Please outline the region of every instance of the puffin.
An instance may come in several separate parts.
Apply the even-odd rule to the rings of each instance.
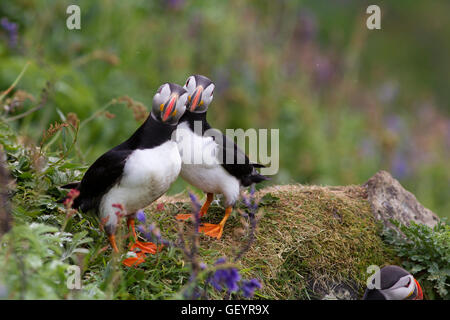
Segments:
[[[224,226],[232,211],[233,206],[239,198],[241,189],[268,179],[256,170],[265,166],[257,163],[251,163],[248,157],[237,145],[218,130],[211,127],[206,118],[208,107],[212,101],[215,85],[209,78],[201,75],[192,75],[187,80],[184,86],[188,93],[188,101],[186,111],[178,125],[176,138],[182,161],[180,176],[190,184],[206,193],[206,200],[200,209],[199,216],[202,217],[206,214],[209,207],[214,198],[214,194],[220,194],[224,195],[225,215],[219,224],[202,223],[199,230],[203,234],[220,239],[223,233]],[[175,219],[184,220],[191,218],[191,214],[178,214]],[[198,158],[202,153],[208,156]]]
[[[423,291],[418,281],[406,270],[398,266],[393,265],[389,265],[382,268],[374,277],[371,284],[375,285],[375,280],[378,276],[380,280],[380,287],[371,289],[367,288],[363,297],[363,300],[423,300]]]
[[[64,185],[64,189],[75,189],[79,191],[79,195],[74,199],[72,207],[83,212],[94,212],[98,215],[114,251],[118,252],[115,236],[119,221],[118,208],[126,215],[128,228],[130,227],[135,240],[135,246],[148,253],[156,253],[156,245],[138,241],[135,229],[135,220],[137,211],[147,206],[164,194],[179,175],[181,168],[181,160],[176,142],[172,139],[172,135],[177,126],[178,122],[186,110],[187,92],[183,87],[173,83],[166,83],[160,86],[153,98],[152,111],[146,120],[134,133],[131,137],[102,155],[88,168],[81,181]]]

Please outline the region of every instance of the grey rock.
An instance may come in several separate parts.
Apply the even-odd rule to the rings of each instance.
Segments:
[[[393,219],[397,220],[403,224],[408,225],[412,221],[433,227],[439,220],[438,216],[418,202],[415,196],[410,192],[403,188],[401,184],[386,171],[379,171],[363,185],[367,190],[367,196],[375,218],[382,221],[385,227],[393,227],[389,220]]]

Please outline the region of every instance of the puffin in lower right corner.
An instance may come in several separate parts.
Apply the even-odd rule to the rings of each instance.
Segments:
[[[240,189],[269,179],[255,170],[265,166],[257,163],[252,163],[244,152],[230,139],[217,130],[212,128],[206,120],[207,109],[213,99],[214,83],[207,77],[200,75],[193,75],[188,78],[184,88],[188,93],[188,101],[186,111],[180,120],[177,130],[177,137],[178,147],[182,161],[181,176],[185,181],[198,188],[207,194],[207,199],[200,210],[200,217],[206,214],[215,194],[222,194],[225,199],[225,215],[219,224],[202,223],[198,231],[220,240],[226,222],[232,211],[233,206],[240,197]],[[189,219],[191,214],[180,214],[175,217],[179,220]],[[196,158],[200,153],[203,157]]]
[[[417,280],[408,272],[399,266],[389,265],[384,267],[373,276],[372,285],[376,285],[376,280],[379,276],[380,288],[366,289],[363,300],[423,300],[423,292],[421,287]]]

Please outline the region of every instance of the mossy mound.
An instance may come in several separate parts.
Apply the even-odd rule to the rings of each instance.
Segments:
[[[382,265],[393,262],[393,255],[380,238],[381,225],[375,221],[366,198],[365,190],[362,186],[327,187],[287,185],[269,187],[258,192],[257,197],[261,199],[259,219],[256,240],[249,250],[239,262],[240,266],[247,276],[258,277],[263,283],[263,287],[259,292],[259,297],[273,299],[320,299],[327,296],[332,297],[356,299],[362,296],[368,274],[366,272],[368,265]],[[244,220],[240,219],[239,208],[232,214],[226,225],[223,236],[219,241],[205,236],[201,237],[201,256],[204,261],[211,263],[221,256],[232,257],[246,241],[246,236],[242,233]],[[172,239],[176,232],[175,214],[188,212],[191,206],[188,200],[182,196],[162,198],[158,203],[165,202],[164,211],[156,203],[146,210],[150,219],[158,223],[165,234]],[[216,203],[202,220],[217,223],[222,218],[224,210]]]

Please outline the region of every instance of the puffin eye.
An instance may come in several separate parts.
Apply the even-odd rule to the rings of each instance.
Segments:
[[[408,288],[411,283],[411,278],[409,278],[408,282],[404,287]]]
[[[186,82],[185,86],[189,86],[188,85],[190,81],[190,78],[188,78]]]

